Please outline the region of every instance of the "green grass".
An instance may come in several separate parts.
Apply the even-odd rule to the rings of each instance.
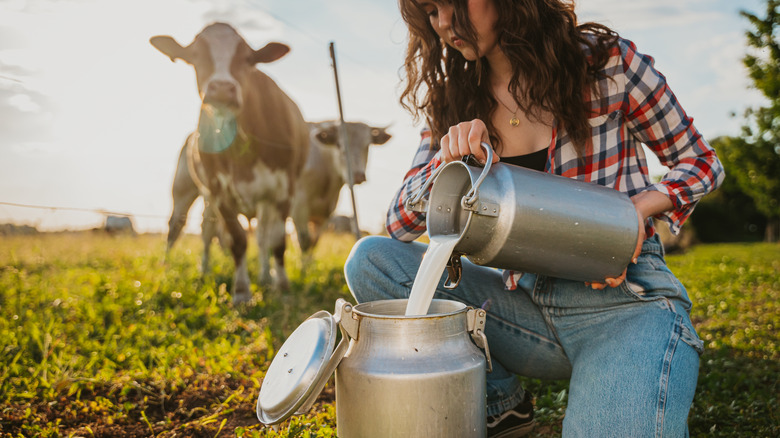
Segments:
[[[166,261],[164,236],[153,235],[113,237],[90,233],[66,233],[0,238],[0,437],[52,436],[140,436],[335,437],[333,389],[329,387],[309,415],[295,417],[276,430],[258,425],[253,409],[264,373],[281,342],[307,317],[318,310],[332,311],[337,297],[350,299],[341,268],[354,240],[349,236],[326,235],[304,271],[299,253],[293,249],[287,257],[292,292],[284,293],[253,286],[256,301],[237,309],[230,304],[233,263],[217,249],[213,250],[213,271],[202,279],[198,269],[201,245],[197,237],[185,236]],[[770,437],[780,435],[778,404],[780,369],[780,308],[780,246],[768,244],[733,244],[725,245],[700,245],[684,255],[668,256],[669,265],[687,287],[694,303],[693,320],[707,348],[702,358],[698,389],[689,421],[692,436]],[[568,387],[565,382],[524,381],[537,396],[537,436],[559,436]],[[256,267],[256,249],[250,249],[250,266]]]
[[[780,437],[780,408],[778,404],[780,395],[780,259],[780,244],[730,244],[700,246],[686,255],[669,257],[670,267],[686,285],[695,307],[692,312],[692,319],[706,347],[701,363],[697,394],[689,423],[693,436]]]

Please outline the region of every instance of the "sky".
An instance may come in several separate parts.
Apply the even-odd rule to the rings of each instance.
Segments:
[[[398,103],[406,30],[394,0],[133,0],[0,0],[0,222],[36,226],[39,230],[86,229],[102,226],[106,212],[130,214],[137,232],[165,232],[172,205],[170,191],[178,154],[187,134],[195,128],[200,108],[193,68],[182,61],[173,63],[149,44],[149,37],[168,34],[186,46],[203,27],[218,20],[232,24],[254,49],[274,40],[291,46],[291,52],[276,62],[259,66],[297,102],[307,121],[338,119],[336,88],[328,47],[334,43],[345,120],[389,127],[393,138],[385,145],[371,147],[366,182],[354,188],[360,228],[375,233],[382,230],[386,209],[409,166],[419,141],[419,127]],[[762,0],[579,0],[576,7],[580,21],[599,21],[635,42],[639,51],[653,56],[676,96],[706,139],[739,134],[744,109],[764,103],[760,94],[752,88],[741,60],[747,50],[744,35],[749,23],[738,12],[744,9],[762,16],[766,10]],[[199,233],[201,201],[191,210],[186,231]],[[337,214],[351,214],[350,194],[343,188]]]

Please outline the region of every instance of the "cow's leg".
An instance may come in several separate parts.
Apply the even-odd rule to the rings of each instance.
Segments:
[[[289,290],[289,281],[284,264],[284,254],[286,247],[286,241],[285,222],[289,208],[289,204],[283,203],[281,208],[278,206],[271,206],[267,207],[262,210],[263,222],[263,227],[258,226],[258,244],[265,255],[265,261],[261,264],[260,271],[260,276],[261,280],[268,280],[270,276],[270,263],[268,255],[271,252],[275,261],[275,274],[273,278],[273,286],[281,290]]]
[[[271,218],[266,208],[262,206],[258,206],[256,215],[257,219],[257,226],[255,230],[255,236],[258,246],[258,263],[259,267],[258,284],[265,286],[272,286],[272,280],[270,262],[270,254],[269,237],[268,239]]]
[[[211,244],[217,233],[217,228],[219,225],[219,219],[215,207],[207,201],[204,206],[203,217],[201,227],[201,234],[203,245],[203,251],[201,263],[201,272],[206,275],[210,270],[210,250]]]
[[[167,238],[167,244],[166,253],[171,251],[174,244],[178,239],[185,224],[187,219],[187,215],[191,206],[197,198],[197,191],[194,197],[186,199],[177,199],[174,194],[174,204],[172,213],[168,223],[169,228]]]
[[[186,222],[188,213],[192,205],[199,195],[199,191],[195,183],[187,170],[186,158],[182,153],[180,156],[172,187],[173,209],[170,219],[168,223],[169,227],[167,239],[167,253],[171,250],[175,242],[178,238]]]
[[[278,219],[275,227],[270,228],[270,244],[274,255],[276,270],[276,286],[282,290],[289,290],[289,280],[286,271],[284,258],[286,250],[286,220],[290,211],[290,202],[283,202],[277,205],[277,209],[271,209],[278,214]]]
[[[313,251],[314,248],[318,242],[321,236],[322,230],[325,225],[325,221],[320,218],[316,218],[311,220],[309,225],[311,238],[310,243],[309,252]]]
[[[247,266],[247,242],[246,233],[237,216],[237,212],[233,209],[220,204],[219,210],[226,232],[230,238],[230,249],[234,260],[235,266],[234,281],[232,290],[233,300],[233,304],[238,304],[251,301],[251,295],[250,284]]]
[[[304,194],[301,188],[300,191],[295,196],[291,210],[291,215],[296,231],[297,241],[302,253],[307,253],[309,249],[313,246],[311,242],[311,236],[308,224],[310,213],[305,193]]]
[[[321,222],[314,218],[309,218],[311,219],[301,225],[301,229],[305,230],[304,235],[306,236],[304,241],[299,238],[299,242],[301,249],[301,275],[304,276],[308,273],[308,267],[312,265],[314,260],[313,252],[320,235],[320,230],[322,226]],[[296,224],[296,230],[300,229]],[[300,237],[300,232],[297,233]]]

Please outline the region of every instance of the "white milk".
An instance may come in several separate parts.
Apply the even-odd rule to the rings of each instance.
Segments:
[[[405,314],[407,316],[415,316],[428,314],[427,313],[440,278],[453,251],[460,238],[460,235],[436,235],[431,237],[428,249],[424,256],[412,287]]]

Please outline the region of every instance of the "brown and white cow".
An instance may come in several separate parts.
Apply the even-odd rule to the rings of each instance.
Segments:
[[[155,36],[150,39],[151,44],[174,61],[179,58],[193,66],[202,103],[197,131],[189,137],[186,147],[187,166],[206,202],[217,212],[229,238],[229,246],[236,266],[233,287],[233,303],[251,300],[246,254],[247,244],[246,233],[238,218],[239,213],[249,218],[267,217],[274,230],[263,230],[263,238],[257,237],[261,248],[272,248],[277,267],[276,285],[285,289],[289,284],[284,268],[285,235],[283,219],[288,216],[296,181],[305,163],[309,144],[309,130],[298,107],[271,78],[257,69],[255,64],[272,62],[287,54],[289,46],[274,42],[254,51],[229,24],[215,23],[204,28],[189,46],[183,47],[170,36]]]
[[[300,177],[292,205],[291,217],[295,226],[299,244],[303,252],[309,251],[316,245],[323,227],[335,210],[342,186],[347,182],[349,168],[340,149],[340,123],[336,121],[325,121],[311,124],[311,140],[308,159]],[[366,170],[369,146],[385,144],[392,136],[386,132],[386,128],[375,127],[359,122],[345,122],[349,161],[353,182],[356,185],[366,181]]]
[[[291,213],[296,229],[299,243],[303,252],[310,251],[317,242],[323,226],[332,215],[347,177],[347,166],[339,147],[339,124],[336,120],[310,124],[310,147],[307,161],[297,183]],[[189,210],[200,193],[192,178],[187,164],[185,143],[180,154],[172,187],[173,209],[169,222],[168,241],[168,251],[172,248],[186,222]],[[366,180],[366,169],[369,146],[385,144],[391,137],[384,127],[375,127],[359,122],[347,122],[346,126],[349,143],[349,153],[354,184],[360,184]],[[201,264],[202,271],[207,272],[209,268],[209,249],[214,237],[218,235],[224,246],[224,237],[213,209],[208,204],[204,207],[201,232],[204,248]],[[266,275],[270,269],[268,258],[260,254],[261,275]],[[261,220],[258,228],[268,226]]]

